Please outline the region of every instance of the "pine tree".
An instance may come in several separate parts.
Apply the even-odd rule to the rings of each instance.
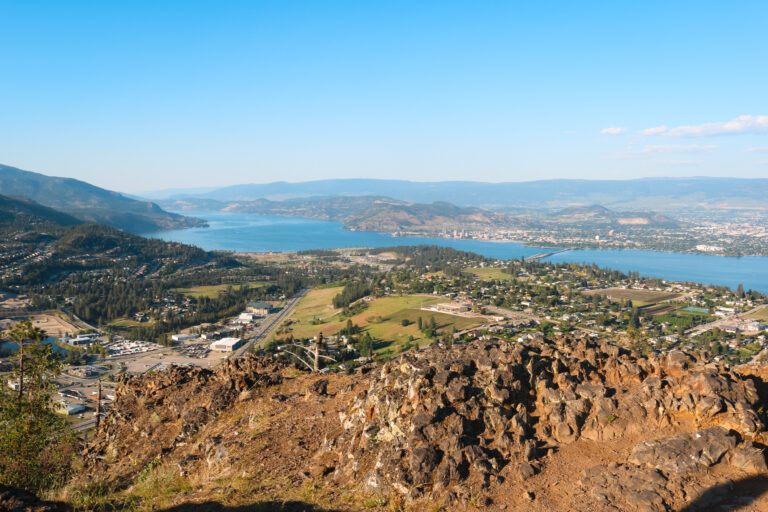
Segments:
[[[67,475],[74,448],[74,438],[65,420],[55,412],[53,378],[60,373],[62,366],[53,353],[52,346],[43,342],[45,333],[32,325],[31,321],[21,321],[9,331],[10,336],[19,346],[18,362],[12,376],[18,385],[18,393],[10,393],[5,390],[5,382],[0,381],[0,480],[3,484],[25,489],[34,492],[39,492],[63,482]]]

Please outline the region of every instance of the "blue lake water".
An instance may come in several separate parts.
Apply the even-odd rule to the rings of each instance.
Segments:
[[[7,353],[15,353],[18,349],[18,344],[14,342],[9,341],[0,342],[0,352]],[[55,344],[56,339],[52,337],[48,337],[44,339],[44,343],[52,345],[54,353],[60,353],[64,354],[68,352],[67,350]],[[25,343],[25,347],[27,346]]]
[[[491,242],[420,237],[395,237],[381,233],[343,230],[341,223],[309,219],[205,211],[182,213],[206,219],[210,227],[152,233],[144,235],[195,245],[207,250],[225,250],[243,252],[293,251],[315,249],[330,249],[348,247],[382,247],[404,245],[434,244],[473,252],[497,259],[517,259],[540,253],[543,249],[512,242]],[[668,280],[687,281],[728,286],[734,288],[741,283],[745,288],[768,292],[768,257],[746,257],[736,258],[706,255],[632,250],[572,250],[549,257],[546,261],[559,262],[594,263],[601,267],[619,270],[639,272],[643,276],[656,277]]]

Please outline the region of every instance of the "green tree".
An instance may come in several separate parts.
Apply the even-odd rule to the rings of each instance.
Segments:
[[[9,331],[9,337],[19,345],[18,359],[10,380],[18,386],[17,393],[7,389],[5,382],[0,382],[0,483],[34,492],[40,492],[64,482],[69,470],[70,461],[74,451],[74,438],[65,420],[55,412],[53,399],[55,388],[51,379],[60,373],[62,366],[54,354],[52,346],[43,342],[44,332],[27,321],[21,321]]]

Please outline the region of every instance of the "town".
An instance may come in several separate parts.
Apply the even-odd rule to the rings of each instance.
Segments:
[[[532,260],[499,261],[441,248],[414,264],[415,248],[396,248],[385,250],[345,250],[306,254],[274,254],[270,256],[280,268],[299,268],[322,274],[336,275],[340,269],[353,269],[358,277],[302,288],[292,297],[276,296],[271,300],[247,300],[235,285],[190,287],[167,293],[127,318],[96,327],[62,310],[35,311],[28,296],[4,293],[0,307],[3,328],[10,328],[18,319],[29,318],[44,330],[67,366],[56,380],[61,413],[68,415],[75,430],[86,430],[95,426],[97,409],[106,414],[119,375],[145,375],[174,365],[213,368],[228,358],[251,352],[293,363],[300,369],[347,373],[374,363],[380,364],[404,352],[435,345],[443,347],[481,340],[511,343],[577,333],[596,339],[612,340],[642,353],[677,351],[710,353],[713,358],[734,365],[767,360],[768,299],[759,292],[653,279],[576,264],[553,264]],[[170,316],[194,315],[201,302],[230,294],[242,301],[236,313],[143,340],[134,336]],[[13,343],[0,344],[0,369],[11,370]]]

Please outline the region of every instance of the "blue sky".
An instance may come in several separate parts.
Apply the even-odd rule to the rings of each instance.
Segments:
[[[219,1],[109,2],[0,0],[0,162],[48,174],[74,177],[113,189],[134,192],[170,187],[190,187],[345,177],[401,178],[422,181],[457,179],[508,181],[559,178],[620,178],[698,175],[768,177],[768,2],[409,2]]]

